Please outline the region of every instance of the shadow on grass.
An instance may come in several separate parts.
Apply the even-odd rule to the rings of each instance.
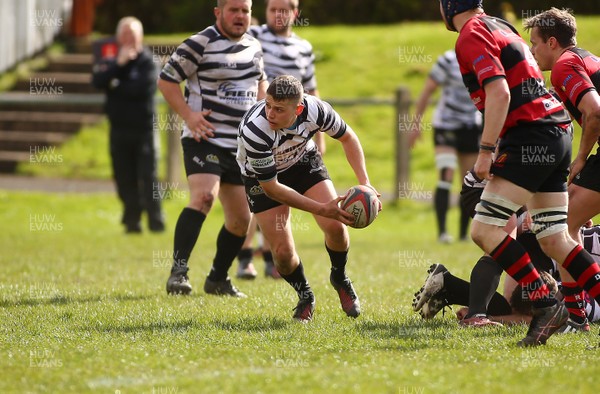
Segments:
[[[153,334],[183,332],[190,330],[202,330],[200,331],[219,329],[229,331],[262,332],[266,331],[279,330],[286,328],[290,323],[285,320],[267,317],[265,318],[242,318],[234,321],[224,320],[213,320],[209,322],[202,322],[197,320],[191,319],[170,322],[160,321],[145,323],[122,324],[113,322],[106,324],[99,323],[89,326],[83,327],[82,331],[93,331],[112,334],[117,333],[149,333]]]
[[[236,331],[255,332],[270,331],[286,329],[290,324],[294,324],[290,320],[273,317],[244,317],[233,320],[212,320],[209,324],[217,328],[228,331]]]
[[[99,295],[83,297],[79,297],[67,295],[68,296],[59,295],[50,297],[30,298],[26,298],[15,300],[8,300],[4,299],[0,300],[0,307],[5,308],[25,306],[63,305],[82,303],[87,303],[113,301],[137,301],[152,298],[148,295],[122,294],[124,295],[105,296],[107,295]]]
[[[204,325],[191,319],[169,322],[160,321],[148,323],[124,324],[116,323],[112,323],[105,325],[99,323],[91,326],[82,327],[82,331],[93,331],[112,334],[117,333],[129,334],[132,333],[150,333],[154,334],[163,333],[176,333],[184,332],[191,329],[202,329]]]

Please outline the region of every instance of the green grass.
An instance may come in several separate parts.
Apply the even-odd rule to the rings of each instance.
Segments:
[[[253,282],[235,282],[250,298],[238,301],[205,295],[201,289],[215,251],[215,237],[223,218],[218,204],[207,219],[191,259],[190,277],[195,290],[191,297],[168,297],[163,290],[169,269],[174,223],[187,200],[178,193],[164,203],[168,227],[166,233],[124,236],[119,222],[120,206],[115,194],[67,195],[0,191],[0,267],[0,392],[138,393],[339,392],[373,393],[492,392],[592,392],[598,373],[597,350],[586,350],[587,345],[597,345],[596,325],[592,335],[554,336],[544,348],[522,351],[513,345],[525,334],[526,326],[480,330],[459,330],[451,312],[424,323],[410,308],[413,293],[419,288],[430,263],[443,262],[458,276],[466,279],[481,252],[470,242],[443,246],[436,243],[434,217],[430,204],[403,200],[394,206],[388,203],[375,223],[365,230],[351,230],[352,245],[348,270],[363,304],[363,315],[356,320],[345,318],[328,280],[328,262],[320,232],[309,215],[295,211],[293,219],[297,246],[318,301],[314,323],[302,326],[291,322],[294,293],[286,283],[259,278]],[[391,97],[397,85],[408,85],[415,98],[435,57],[453,44],[455,37],[439,24],[410,23],[391,26],[317,27],[298,29],[299,34],[311,40],[320,58],[317,70],[322,97]],[[362,139],[373,184],[383,192],[393,191],[393,143],[395,119],[391,106],[337,108]],[[58,150],[64,161],[59,165],[26,164],[21,171],[30,175],[105,179],[110,177],[106,123],[87,128]],[[431,138],[427,134],[412,153],[411,178],[429,192],[435,183]],[[339,189],[355,184],[338,143],[330,142],[325,160]],[[580,18],[580,45],[600,54],[600,43],[591,35],[599,18]],[[431,62],[399,62],[399,49],[416,46],[432,57]],[[454,208],[447,219],[452,233],[456,235],[458,219]],[[346,36],[358,33],[368,45],[358,46]],[[154,38],[176,43],[187,35]]]
[[[3,224],[0,261],[3,273],[0,283],[0,392],[125,393],[350,392],[354,393],[477,392],[591,392],[598,372],[596,350],[586,350],[586,346],[598,344],[597,333],[553,337],[544,348],[523,351],[514,345],[525,333],[526,327],[474,330],[459,329],[451,312],[424,323],[410,308],[412,295],[424,278],[426,268],[433,262],[444,262],[456,275],[466,279],[480,252],[471,242],[442,246],[434,242],[433,217],[428,206],[406,202],[399,207],[385,206],[378,220],[366,230],[351,230],[352,244],[348,270],[363,303],[363,313],[357,320],[346,318],[328,281],[328,264],[320,233],[309,215],[295,212],[293,221],[298,249],[318,301],[314,322],[302,326],[291,321],[295,294],[285,282],[259,278],[252,282],[235,282],[250,298],[241,300],[204,295],[201,288],[214,252],[214,238],[223,218],[218,205],[208,218],[191,259],[190,279],[195,289],[190,297],[167,296],[163,288],[169,271],[173,224],[186,200],[179,198],[165,201],[169,230],[163,234],[123,235],[118,224],[120,206],[113,195],[64,195],[0,192],[0,219]],[[449,223],[458,221],[453,210]],[[259,258],[256,268],[263,269]]]
[[[316,70],[322,98],[356,98],[367,97],[392,98],[398,85],[408,87],[414,100],[418,96],[428,72],[439,55],[454,45],[456,34],[446,31],[441,23],[404,23],[396,25],[376,26],[310,26],[297,29],[297,33],[312,42],[318,61]],[[390,105],[340,107],[336,108],[360,136],[367,158],[367,164],[373,183],[381,191],[390,193],[395,189],[394,178],[394,136],[396,125],[394,110]],[[45,165],[38,163],[26,163],[19,165],[19,173],[23,174],[50,177],[66,177],[108,179],[111,175],[108,154],[108,124],[104,122],[84,129],[76,137],[56,150],[65,160],[59,165]],[[432,190],[435,186],[437,174],[434,168],[432,134],[426,131],[422,140],[411,154],[411,181],[417,182],[424,190]],[[598,21],[598,17],[583,17],[578,19],[579,27],[579,45],[600,54],[600,43],[592,33]],[[325,160],[334,169],[345,164],[342,150],[334,141],[328,141],[329,152]],[[171,35],[147,37],[149,42],[168,44],[178,43],[191,33],[183,33]],[[355,183],[350,175],[331,170],[334,182],[345,186]],[[161,133],[163,158],[158,171],[163,178],[165,173],[166,133]],[[425,116],[425,122],[430,122],[431,110]],[[581,132],[577,127],[575,145]],[[455,182],[454,191],[458,192],[459,182]],[[346,38],[352,34],[352,41]],[[523,35],[528,41],[528,34]]]

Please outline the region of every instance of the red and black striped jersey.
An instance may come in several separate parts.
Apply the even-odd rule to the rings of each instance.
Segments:
[[[571,48],[563,53],[559,58],[552,69],[551,78],[551,82],[555,90],[562,101],[573,117],[581,126],[582,122],[582,114],[577,108],[581,100],[586,93],[592,90],[597,91],[600,87],[600,59],[584,49],[578,48]]]
[[[482,14],[470,19],[461,30],[456,45],[456,51],[461,69],[463,80],[470,93],[473,102],[481,112],[485,111],[486,94],[484,88],[485,84],[498,78],[505,78],[509,86],[511,98],[507,117],[500,138],[509,128],[537,124],[557,125],[568,129],[571,121],[563,106],[545,87],[543,75],[527,45],[513,26],[501,19]]]

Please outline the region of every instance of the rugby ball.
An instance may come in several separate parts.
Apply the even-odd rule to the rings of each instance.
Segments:
[[[364,185],[358,185],[350,188],[345,198],[340,203],[340,208],[353,215],[355,219],[353,224],[349,227],[358,228],[362,228],[366,227],[374,221],[378,214],[381,204],[374,190]]]

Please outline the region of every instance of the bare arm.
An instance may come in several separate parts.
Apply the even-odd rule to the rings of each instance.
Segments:
[[[326,151],[326,141],[324,133],[318,132],[313,136],[313,140],[317,146],[318,149],[322,156],[323,155],[324,155]],[[307,94],[312,95],[319,98],[320,97],[319,93],[317,89],[312,89],[314,90],[310,90],[306,91]]]
[[[577,174],[582,170],[589,155],[600,136],[600,97],[594,89],[586,93],[581,100],[578,106],[578,110],[583,114],[582,135],[580,142],[578,153],[571,166],[568,183],[570,184]]]
[[[416,142],[421,136],[422,130],[422,125],[423,115],[428,105],[430,99],[439,86],[437,82],[430,77],[428,77],[425,83],[425,85],[415,105],[415,112],[413,120],[414,124],[410,129],[409,140],[410,147],[412,148]]]
[[[338,220],[345,224],[349,225],[354,223],[354,216],[338,207],[338,204],[344,197],[339,197],[327,203],[321,203],[307,197],[280,183],[275,179],[265,182],[260,182],[261,186],[268,197],[288,206],[306,211],[316,215],[327,217]]]
[[[354,131],[349,126],[344,135],[338,139],[342,144],[347,160],[356,175],[359,184],[371,186],[370,183],[366,168],[363,150],[359,140]]]
[[[258,86],[257,100],[259,100],[259,101],[265,98],[268,86],[269,85],[267,80],[262,80],[264,81],[259,81]]]
[[[198,112],[194,112],[185,101],[184,97],[179,84],[158,78],[158,88],[171,107],[186,123],[197,141],[203,139],[207,139],[214,136],[214,126],[204,118],[212,112],[209,110]]]
[[[485,103],[484,128],[481,139],[481,145],[495,146],[501,131],[505,123],[511,98],[509,88],[505,78],[499,78],[485,84],[484,88],[486,95]],[[478,177],[482,179],[491,179],[490,169],[491,168],[493,152],[486,150],[480,150],[475,165],[475,172]]]

